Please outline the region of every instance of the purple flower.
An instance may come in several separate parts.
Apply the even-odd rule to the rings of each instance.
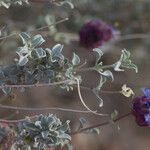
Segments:
[[[140,126],[149,126],[150,124],[150,89],[142,88],[142,90],[144,94],[144,96],[140,97],[138,97],[134,98],[132,104],[133,104],[132,108],[132,112],[136,119],[137,124]]]
[[[81,28],[79,32],[80,40],[80,45],[87,48],[95,48],[102,45],[104,42],[108,41],[112,38],[113,38],[114,29],[111,26],[100,20],[95,19],[90,21],[89,21],[84,24],[83,25]]]

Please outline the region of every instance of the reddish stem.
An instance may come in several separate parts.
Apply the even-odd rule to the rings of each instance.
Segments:
[[[99,127],[106,125],[109,125],[110,123],[110,121],[108,121],[101,123],[97,124],[87,127],[81,129],[81,130],[69,133],[72,135],[81,133],[85,131]],[[123,115],[112,121],[115,122],[120,121],[120,120],[125,118],[133,114],[131,113],[133,112],[129,112],[129,113]]]

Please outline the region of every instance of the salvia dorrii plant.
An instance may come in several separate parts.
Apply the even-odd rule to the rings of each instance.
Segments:
[[[101,94],[103,85],[107,82],[111,82],[115,81],[114,72],[123,72],[127,69],[134,70],[137,74],[138,69],[131,59],[131,52],[124,48],[120,53],[120,57],[112,64],[105,64],[102,60],[103,52],[100,46],[114,38],[115,34],[115,29],[101,20],[97,19],[94,19],[84,23],[79,32],[78,44],[85,48],[92,49],[93,55],[95,55],[95,62],[93,66],[85,67],[85,62],[81,62],[80,56],[74,52],[71,59],[66,57],[63,53],[64,45],[57,43],[53,45],[52,44],[46,47],[42,45],[46,41],[42,34],[35,34],[33,32],[26,32],[16,33],[22,43],[16,50],[17,55],[14,60],[10,65],[0,66],[0,88],[4,94],[11,96],[11,94],[19,90],[26,92],[26,90],[35,87],[56,86],[67,91],[73,91],[77,88],[79,99],[85,110],[77,110],[62,108],[53,108],[49,107],[45,108],[40,108],[18,107],[0,104],[0,108],[16,110],[36,111],[45,109],[50,111],[52,109],[63,111],[89,113],[101,117],[109,117],[108,121],[85,127],[86,121],[83,117],[79,119],[80,125],[76,130],[71,129],[70,120],[61,120],[54,114],[40,114],[29,116],[19,120],[0,119],[0,148],[4,150],[29,150],[33,149],[38,150],[48,150],[58,148],[62,149],[66,146],[70,150],[74,149],[71,145],[71,136],[80,133],[87,133],[89,134],[94,132],[99,133],[99,127],[110,124],[112,122],[114,123],[130,115],[134,116],[136,121],[139,126],[150,126],[150,90],[146,88],[142,88],[144,96],[134,98],[132,102],[130,112],[123,115],[118,116],[118,111],[116,110],[110,114],[101,113],[97,110],[94,110],[88,106],[82,95],[82,89],[90,91],[94,94],[98,102],[96,105],[102,108],[104,104],[100,94]],[[8,8],[12,5],[20,4],[19,5],[39,3],[52,3],[60,6],[67,3],[74,9],[74,5],[68,0],[45,0],[1,0],[0,5]],[[80,72],[96,72],[99,76],[99,81],[94,88],[83,86],[84,77],[80,74]],[[121,90],[116,92],[128,97],[134,96],[134,93],[132,89],[124,84]],[[36,29],[36,31],[39,31],[53,25],[48,24],[48,26]],[[1,40],[15,35],[11,35],[2,36]]]

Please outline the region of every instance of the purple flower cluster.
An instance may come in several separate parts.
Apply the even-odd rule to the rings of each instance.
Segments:
[[[104,42],[108,41],[112,38],[113,38],[114,29],[111,26],[100,20],[95,19],[90,21],[89,21],[84,24],[83,25],[80,30],[79,32],[80,40],[80,45],[87,48],[95,48],[101,46]]]
[[[144,96],[140,97],[138,97],[134,98],[132,104],[133,104],[132,109],[133,115],[135,116],[137,124],[140,126],[149,126],[150,124],[150,89],[142,88],[142,90],[144,94]]]

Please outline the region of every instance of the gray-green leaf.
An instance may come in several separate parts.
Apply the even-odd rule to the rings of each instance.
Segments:
[[[79,65],[78,64],[80,63],[80,59],[78,55],[74,53],[73,54],[72,62],[73,66]]]
[[[42,49],[44,48],[37,48],[33,50],[31,54],[32,56],[32,58],[37,59],[43,58],[46,57],[46,52]]]
[[[20,58],[18,64],[19,66],[23,66],[27,64],[28,60],[27,56],[20,56]]]
[[[98,63],[101,58],[103,54],[102,50],[98,48],[93,49],[94,52],[96,52],[96,64],[98,64]]]
[[[33,38],[31,44],[32,42],[32,47],[36,47],[39,46],[45,42],[45,41],[41,35],[39,33],[37,36],[36,34]]]
[[[19,35],[21,38],[23,42],[23,44],[25,44],[32,38],[25,32],[20,33]]]

